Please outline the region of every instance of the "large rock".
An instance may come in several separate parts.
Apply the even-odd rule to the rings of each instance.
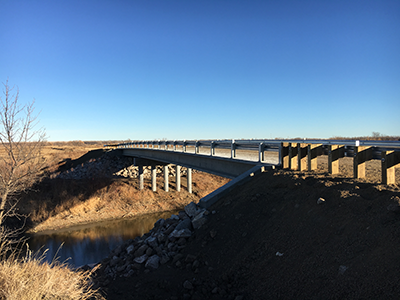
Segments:
[[[138,250],[135,251],[134,255],[135,257],[139,257],[143,255],[143,253],[144,255],[147,249],[148,249],[148,245],[144,244],[145,245],[140,246]]]
[[[175,230],[168,236],[171,238],[179,239],[180,238],[189,238],[192,234],[192,232],[188,229],[184,229],[180,230]]]
[[[205,215],[204,216],[205,210],[204,210],[198,214],[193,218],[191,222],[194,229],[198,229],[199,228],[206,223],[207,219]]]
[[[192,202],[187,205],[186,205],[184,209],[186,213],[189,217],[192,217],[196,215],[197,213],[197,209],[198,211],[197,205],[193,202]]]
[[[191,221],[188,217],[187,219],[185,219],[181,221],[180,222],[175,228],[175,230],[179,230],[177,231],[184,229],[189,229],[190,231],[191,227]]]
[[[160,257],[158,255],[154,255],[150,257],[149,257],[145,265],[146,268],[151,270],[155,270],[158,269],[160,261]]]
[[[154,249],[155,248],[158,246],[157,238],[155,237],[150,237],[146,239],[146,243],[151,247]]]
[[[134,259],[134,262],[140,264],[144,263],[147,259],[149,257],[145,254],[141,256]]]

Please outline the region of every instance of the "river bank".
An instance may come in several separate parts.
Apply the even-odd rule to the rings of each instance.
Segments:
[[[21,212],[28,213],[27,209],[34,210],[30,214],[31,224],[28,232],[32,233],[59,229],[78,225],[125,218],[130,218],[142,215],[181,209],[190,202],[197,202],[203,197],[229,181],[225,178],[200,172],[193,173],[193,193],[188,193],[184,188],[179,192],[173,190],[174,180],[170,178],[171,192],[165,192],[162,188],[153,193],[150,188],[150,183],[145,184],[145,190],[139,190],[137,180],[131,179],[89,180],[85,179],[78,180],[58,179],[44,183],[44,187],[36,193],[31,193],[28,201],[21,201]]]

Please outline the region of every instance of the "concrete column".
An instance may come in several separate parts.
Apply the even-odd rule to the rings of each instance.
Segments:
[[[297,152],[298,150],[298,166],[297,170],[300,171],[306,170],[307,168],[306,162],[307,158],[307,145],[305,144],[300,143],[299,142]]]
[[[289,169],[294,170],[298,170],[298,150],[297,143],[289,143]]]
[[[181,189],[181,167],[180,165],[176,165],[176,190],[179,192]]]
[[[344,146],[340,145],[330,145],[328,156],[328,172],[332,174],[338,174],[339,172],[339,159],[343,157],[344,157]]]
[[[397,167],[400,167],[400,151],[384,151],[381,153],[382,169],[382,183],[385,184],[396,184],[396,171],[395,171]]]
[[[144,178],[143,169],[143,165],[139,165],[138,169],[139,173],[139,189],[142,190],[143,190],[144,186]]]
[[[322,144],[309,144],[308,146],[307,157],[308,171],[317,170],[317,157],[320,155],[322,155]]]
[[[167,193],[169,190],[169,176],[168,165],[164,165],[164,189]]]
[[[287,169],[290,168],[290,159],[289,152],[290,144],[285,142],[281,144],[280,158],[282,167],[283,169]]]
[[[354,149],[355,155],[353,162],[354,160],[354,165],[353,170],[354,174],[354,178],[365,178],[366,174],[366,161],[372,159],[372,149],[371,147],[361,146],[356,146]]]
[[[153,165],[151,167],[151,180],[152,190],[154,193],[157,189],[156,184],[156,167],[157,166]]]
[[[191,168],[187,168],[187,188],[189,193],[192,193],[192,170]]]

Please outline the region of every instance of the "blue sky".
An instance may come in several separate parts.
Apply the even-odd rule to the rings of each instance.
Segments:
[[[190,0],[74,1],[40,1],[0,0],[0,35],[2,42],[0,49],[0,80],[19,87],[21,104],[35,99],[36,110],[40,111],[40,125],[45,127],[50,141],[85,140],[218,139],[261,138],[327,138],[335,136],[363,136],[378,132],[389,135],[400,135],[400,1],[322,1],[280,1]]]

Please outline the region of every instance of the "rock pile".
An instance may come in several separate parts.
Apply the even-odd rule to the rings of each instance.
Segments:
[[[193,254],[185,257],[179,252],[183,249],[195,230],[201,227],[207,220],[209,213],[206,209],[199,208],[195,203],[191,202],[177,215],[173,215],[168,219],[159,219],[155,224],[152,230],[143,236],[127,241],[113,250],[110,255],[101,262],[101,267],[98,272],[97,283],[98,286],[107,286],[109,282],[117,277],[128,277],[143,271],[148,272],[152,270],[158,269],[160,265],[171,264],[177,267],[183,267],[191,269],[196,273],[200,263]]]
[[[92,159],[86,162],[59,174],[56,178],[65,179],[75,179],[77,180],[87,178],[110,178],[114,177],[137,178],[139,174],[139,167],[134,165],[134,161],[133,158],[114,155],[112,152],[108,152],[97,159]],[[144,166],[143,173],[145,178],[150,178],[151,174],[151,166]],[[168,165],[170,176],[175,176],[176,168],[172,165]],[[156,169],[157,175],[163,174],[163,166],[157,166]],[[187,168],[181,168],[181,176],[186,175],[187,171]]]

